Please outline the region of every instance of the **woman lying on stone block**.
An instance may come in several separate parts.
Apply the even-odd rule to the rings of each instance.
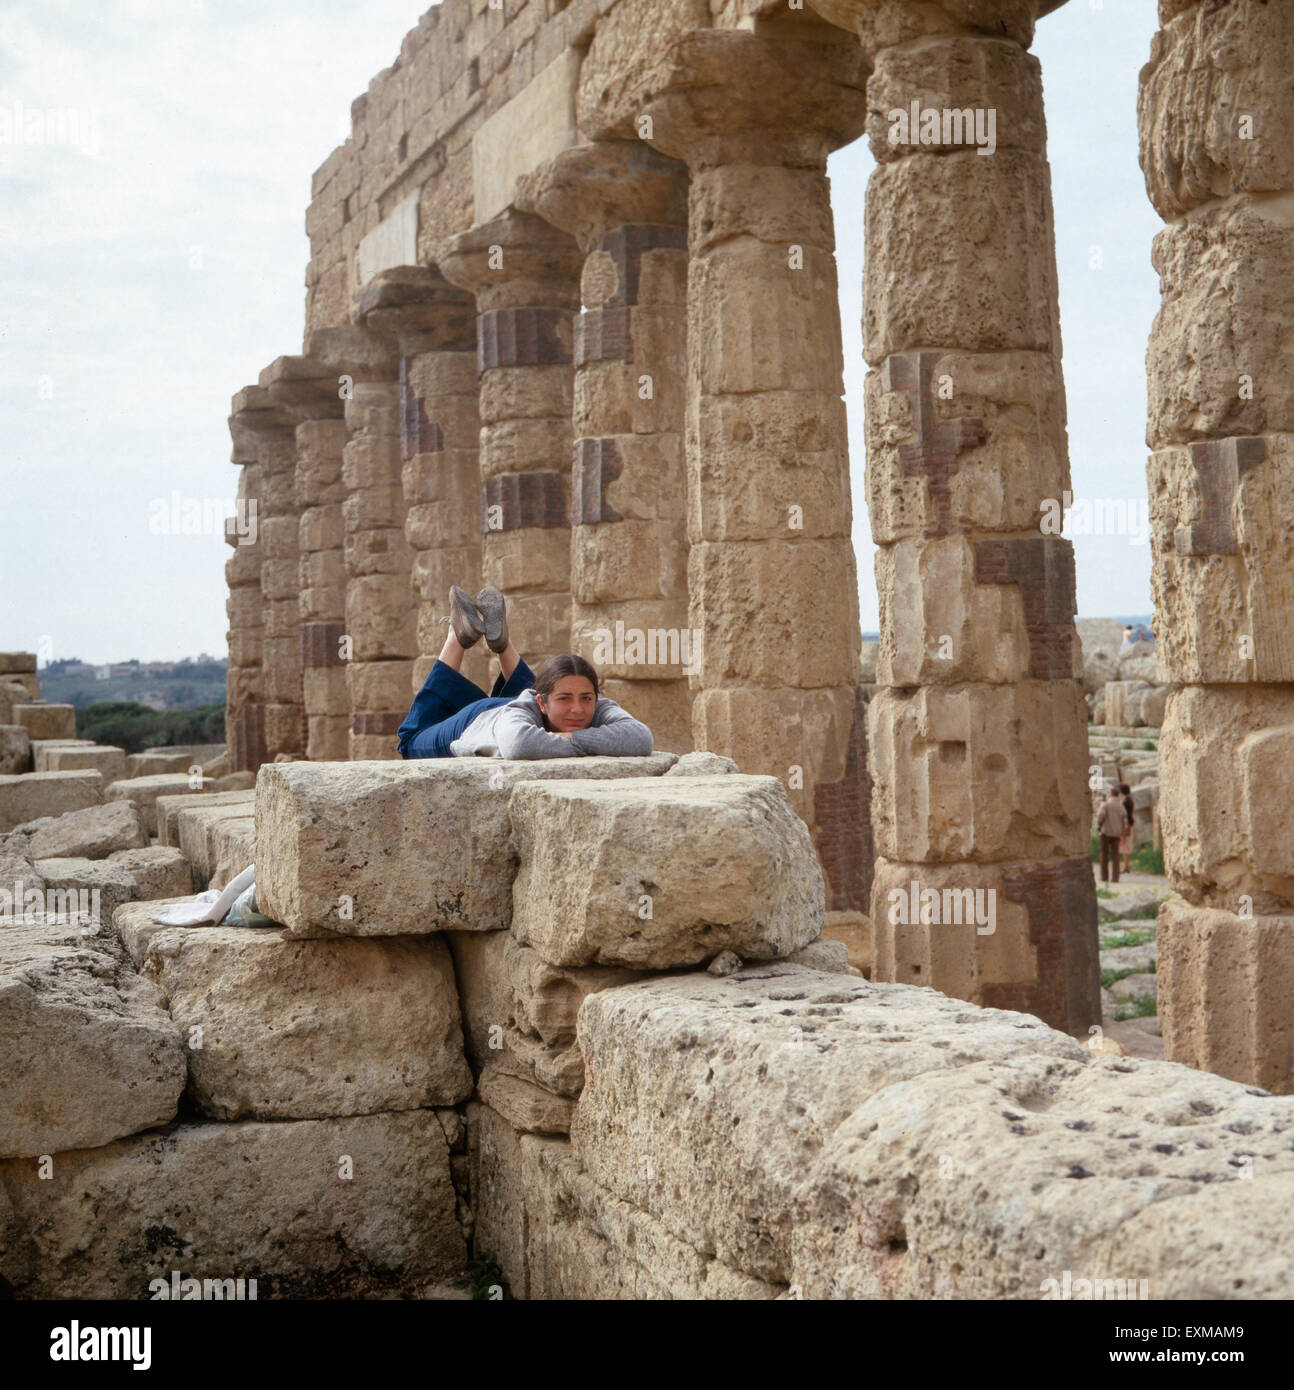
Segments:
[[[450,591],[450,634],[398,733],[400,756],[407,759],[474,755],[521,759],[603,755],[640,756],[652,753],[652,731],[611,700],[598,696],[599,680],[595,667],[581,657],[565,652],[546,661],[537,678],[509,640],[503,594],[495,587],[484,588],[475,600],[455,585]],[[501,670],[490,696],[460,673],[464,652],[482,638],[499,657]]]

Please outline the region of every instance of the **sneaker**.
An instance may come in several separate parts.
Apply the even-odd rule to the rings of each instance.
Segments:
[[[465,650],[471,648],[486,632],[481,615],[475,602],[468,593],[457,586],[450,586],[450,626],[456,639]]]
[[[482,632],[491,651],[501,653],[508,647],[509,639],[506,617],[506,601],[500,590],[492,586],[486,586],[477,596],[475,604],[482,621]]]

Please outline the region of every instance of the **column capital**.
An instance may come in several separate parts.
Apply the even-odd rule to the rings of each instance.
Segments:
[[[687,225],[688,173],[686,165],[665,156],[642,139],[598,141],[571,146],[517,182],[516,204],[519,209],[536,215],[573,236],[584,256],[592,252],[607,233],[625,224]]]
[[[660,60],[648,69],[640,84],[641,116],[650,118],[650,142],[664,154],[686,161],[692,170],[730,164],[780,165],[824,169],[828,153],[857,139],[866,125],[866,83],[871,64],[862,47],[841,35],[838,41],[763,38],[746,31],[707,29],[681,34],[667,45]]]
[[[478,312],[520,307],[551,307],[577,311],[579,307],[579,280],[583,257],[573,238],[536,215],[510,209],[498,217],[449,238],[440,246],[437,261],[446,280],[474,294]]]
[[[398,350],[392,341],[356,324],[317,329],[309,334],[305,345],[307,357],[318,360],[336,375],[346,374],[356,381],[370,382],[395,379],[399,366]]]
[[[1036,20],[1059,8],[1067,0],[808,0],[813,11],[832,24],[857,36],[869,54],[898,44],[930,36],[980,34],[986,37],[1014,40],[1027,48],[1031,44]]]
[[[475,301],[470,293],[447,280],[437,267],[400,267],[381,272],[364,288],[355,317],[366,330],[396,343],[402,356],[440,350],[471,350],[475,345]]]
[[[308,420],[342,417],[344,404],[339,392],[339,373],[321,359],[304,355],[286,355],[278,358],[260,373],[259,386],[267,392],[271,400],[291,417],[296,425]]]

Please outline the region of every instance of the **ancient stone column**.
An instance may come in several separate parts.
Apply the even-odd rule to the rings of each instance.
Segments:
[[[791,25],[812,42],[727,30],[696,31],[673,40],[644,78],[631,128],[689,168],[688,385],[686,438],[690,627],[701,632],[701,653],[693,677],[692,725],[697,747],[732,756],[744,772],[777,775],[787,785],[797,810],[811,826],[829,884],[830,910],[864,913],[871,866],[859,658],[860,641],[832,214],[825,168],[828,153],[856,136],[864,125],[866,60],[858,46],[824,24]]]
[[[365,295],[361,308],[367,328],[395,342],[399,351],[401,478],[410,566],[411,602],[417,601],[415,655],[403,711],[421,686],[448,634],[448,588],[454,583],[475,594],[481,586],[479,439],[475,304],[471,294],[450,284],[434,268],[408,268],[384,273]],[[480,643],[464,659],[463,674],[488,688],[488,650]]]
[[[867,486],[880,604],[879,691],[868,710],[877,860],[872,902],[877,978],[931,986],[975,1002],[1032,1012],[1065,1031],[1083,1033],[1100,1019],[1095,893],[1087,855],[1090,807],[1072,546],[1058,534],[1069,479],[1051,202],[1039,64],[1027,51],[1037,5],[893,4],[813,0],[820,13],[854,25],[875,66],[868,86],[869,138],[878,163],[867,190],[864,352],[866,358]]]
[[[595,142],[572,147],[518,183],[517,206],[572,234],[585,258],[581,286],[583,311],[576,319],[571,531],[572,649],[593,660],[606,680],[605,693],[652,727],[657,747],[685,753],[693,748],[688,672],[693,664],[688,612],[685,467],[683,458],[686,373],[687,170],[640,140]]]
[[[232,460],[239,469],[236,497],[236,516],[225,523],[225,538],[235,551],[224,567],[229,591],[226,600],[228,657],[226,715],[226,738],[231,770],[251,770],[265,760],[263,655],[264,623],[261,571],[260,501],[262,490],[262,469],[256,458],[255,435],[245,424],[237,395],[229,422],[233,446]]]
[[[259,662],[237,667],[248,675],[233,676],[234,639],[231,635],[231,673],[227,680],[227,734],[232,770],[254,770],[280,752],[302,752],[300,673],[297,628],[297,512],[294,494],[295,445],[293,416],[275,403],[263,386],[247,386],[234,397],[231,430],[235,436],[235,458],[245,457],[244,485],[256,497],[259,562],[259,597],[249,581],[233,588],[228,601],[232,633],[238,632],[239,657],[259,657]],[[255,610],[260,610],[260,643],[253,635]],[[250,575],[250,561],[243,568]]]
[[[1289,810],[1294,738],[1294,378],[1291,374],[1289,318],[1294,292],[1294,9],[1250,0],[1224,5],[1160,0],[1161,27],[1141,77],[1139,109],[1141,160],[1151,201],[1168,225],[1154,241],[1153,262],[1161,277],[1162,304],[1147,350],[1149,472],[1158,679],[1174,683],[1160,739],[1161,822],[1166,869],[1176,891],[1159,915],[1159,1000],[1166,1057],[1280,1093],[1294,1093],[1294,845]]]
[[[344,625],[346,574],[344,563],[341,465],[346,433],[339,371],[319,357],[293,356],[280,358],[261,374],[261,384],[295,421],[294,499],[298,516],[297,629],[301,692],[302,746],[308,758],[318,761],[345,760],[348,755],[348,700],[341,644]]]
[[[436,261],[446,280],[474,293],[477,309],[477,362],[479,381],[482,582],[500,587],[508,596],[510,631],[532,668],[570,645],[570,561],[569,498],[572,392],[572,317],[579,307],[580,252],[571,238],[537,217],[513,210],[451,238]]]

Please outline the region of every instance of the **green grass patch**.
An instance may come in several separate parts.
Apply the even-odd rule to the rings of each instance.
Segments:
[[[470,1261],[467,1268],[467,1279],[456,1281],[454,1288],[469,1290],[472,1300],[481,1301],[491,1301],[493,1294],[496,1302],[499,1298],[507,1299],[508,1293],[507,1286],[494,1252],[485,1252],[481,1257]]]
[[[1103,939],[1101,945],[1102,950],[1127,948],[1141,946],[1154,941],[1156,936],[1154,930],[1148,931],[1128,931],[1116,934]]]
[[[1113,899],[1121,896],[1112,889],[1099,888],[1096,891],[1098,899]]]
[[[1133,871],[1163,876],[1165,872],[1163,854],[1162,849],[1149,845],[1142,845],[1135,848],[1132,852],[1130,862]]]

